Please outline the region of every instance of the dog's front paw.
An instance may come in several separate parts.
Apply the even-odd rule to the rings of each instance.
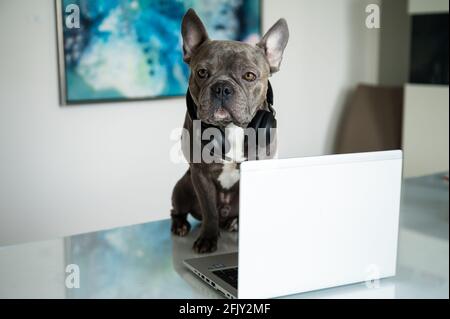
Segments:
[[[197,253],[209,253],[213,252],[217,250],[217,240],[218,240],[217,236],[213,237],[208,237],[201,235],[200,236],[194,243],[193,248]]]
[[[189,232],[191,227],[190,223],[185,219],[183,219],[173,218],[172,221],[171,231],[174,235],[182,237],[186,236]]]

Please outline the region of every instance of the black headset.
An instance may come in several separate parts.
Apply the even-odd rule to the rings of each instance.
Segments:
[[[259,141],[259,135],[263,134],[266,143],[265,147],[268,149],[274,138],[271,130],[277,128],[276,112],[273,108],[273,91],[270,82],[268,82],[268,91],[267,89],[266,99],[269,111],[265,110],[258,110],[252,120],[246,128],[254,128],[256,135],[256,141]],[[214,149],[222,149],[222,158],[223,160],[230,147],[229,143],[226,139],[224,130],[216,126],[205,123],[202,120],[201,125],[201,131],[199,137],[203,136],[203,132],[209,128],[215,128],[221,132],[220,136],[215,135],[209,140],[205,140],[201,139],[202,149],[208,146],[211,156],[214,156]],[[193,99],[189,89],[188,90],[186,96],[187,109],[191,121],[198,120],[197,113],[197,106]],[[248,142],[248,138],[246,134],[244,148],[247,149]]]

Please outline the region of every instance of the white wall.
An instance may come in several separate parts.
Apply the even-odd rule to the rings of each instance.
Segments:
[[[409,177],[420,176],[444,172],[448,172],[449,168],[449,87],[442,85],[425,85],[409,84],[405,86],[403,134],[404,166],[404,176]]]
[[[172,129],[182,124],[185,108],[183,98],[161,101],[60,107],[58,103],[58,88],[54,4],[53,0],[0,0],[0,245],[44,239],[164,218],[169,216],[171,189],[186,167],[169,162],[169,149],[173,146],[168,136]],[[280,130],[280,157],[289,157],[329,153],[332,149],[335,127],[348,91],[358,82],[375,82],[377,78],[378,44],[378,31],[365,29],[365,4],[378,2],[373,0],[281,0],[277,1],[267,0],[264,6],[264,24],[265,30],[280,17],[287,18],[291,31],[291,38],[281,72],[272,78]]]
[[[267,0],[265,4],[264,27],[268,28],[281,16],[286,18],[289,24],[291,36],[279,74],[274,75],[272,81],[275,93],[275,106],[278,118],[280,157],[288,157],[318,155],[332,152],[336,127],[344,104],[351,89],[359,82],[376,83],[378,78],[379,31],[375,29],[368,30],[365,26],[365,8],[368,3],[379,3],[372,0],[281,0],[277,1]]]

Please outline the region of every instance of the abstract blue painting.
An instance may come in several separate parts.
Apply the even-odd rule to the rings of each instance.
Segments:
[[[72,104],[122,100],[149,99],[185,95],[190,69],[183,63],[180,29],[182,17],[189,8],[194,8],[205,24],[212,39],[225,40],[236,40],[254,43],[258,40],[261,30],[261,0],[56,0],[60,2],[58,7],[60,38],[60,70],[62,97],[63,104]],[[79,28],[67,27],[66,21],[68,13],[67,7],[75,4],[79,10]]]

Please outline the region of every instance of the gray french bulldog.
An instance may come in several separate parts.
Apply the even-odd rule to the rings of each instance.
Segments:
[[[237,232],[239,205],[239,173],[240,163],[248,159],[243,140],[243,131],[251,122],[258,110],[269,110],[270,106],[267,101],[267,94],[269,87],[269,77],[279,70],[284,50],[288,41],[289,33],[286,21],[282,18],[267,32],[259,43],[255,46],[235,41],[218,41],[210,40],[203,24],[194,10],[190,9],[185,15],[182,22],[182,29],[184,60],[190,68],[189,92],[196,107],[194,116],[204,124],[213,126],[230,133],[226,135],[230,147],[229,158],[211,163],[193,161],[193,151],[197,142],[193,137],[195,125],[191,114],[187,112],[185,119],[184,128],[190,134],[187,138],[183,136],[182,141],[183,153],[189,163],[189,169],[176,185],[173,191],[171,216],[172,220],[171,232],[178,236],[187,236],[191,227],[186,217],[189,213],[202,222],[200,234],[192,248],[199,253],[207,253],[216,251],[220,228]],[[270,158],[274,156],[274,152],[269,152],[266,157]],[[270,149],[274,149],[271,144]]]

